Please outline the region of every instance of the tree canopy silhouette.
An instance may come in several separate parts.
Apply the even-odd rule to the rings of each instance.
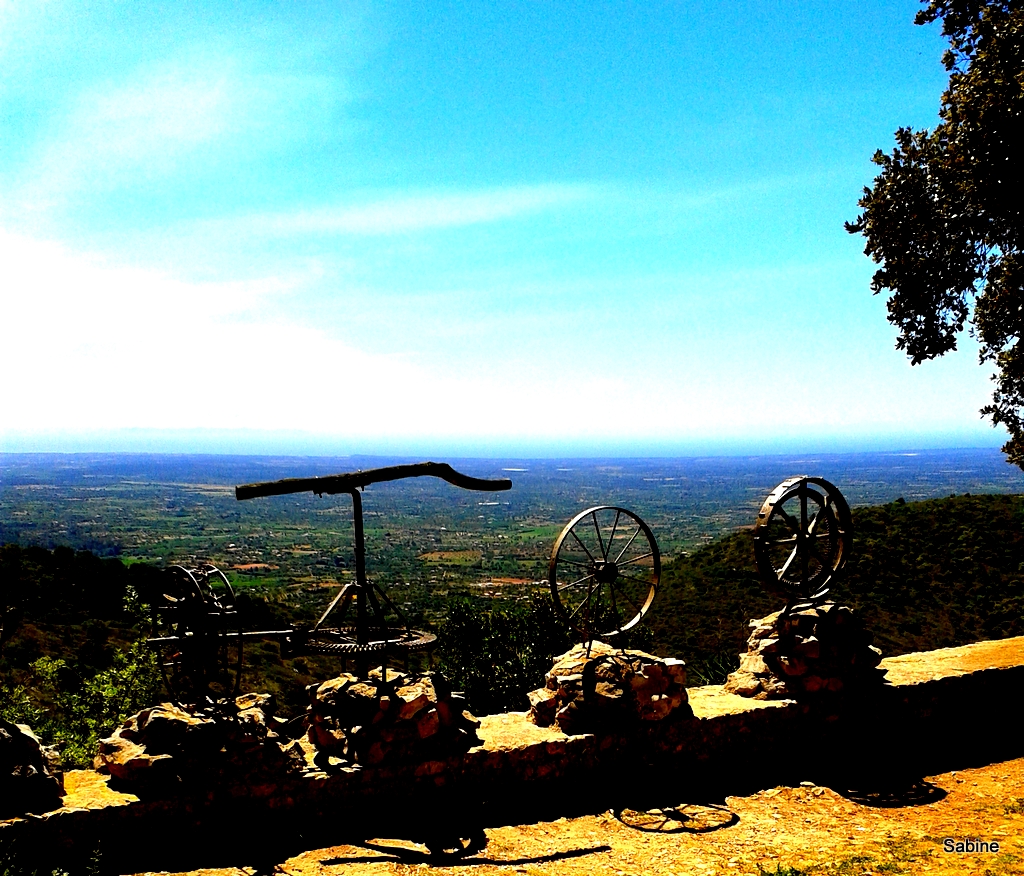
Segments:
[[[930,0],[914,19],[920,25],[940,20],[950,47],[941,58],[951,77],[941,100],[940,122],[933,131],[901,128],[895,133],[896,147],[890,155],[878,150],[872,159],[882,170],[858,202],[863,211],[846,229],[866,236],[865,253],[881,266],[871,280],[874,294],[888,289],[888,320],[899,329],[897,345],[916,364],[956,349],[958,335],[967,324],[980,342],[980,361],[995,364],[993,401],[980,412],[1008,429],[1010,440],[1002,447],[1010,462],[1024,468],[1024,257],[1024,201],[1021,197],[1024,141],[1024,0]]]

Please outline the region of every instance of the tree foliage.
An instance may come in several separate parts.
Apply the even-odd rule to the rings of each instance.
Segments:
[[[123,618],[132,592],[146,592],[159,578],[159,570],[146,564],[126,565],[116,558],[101,558],[86,550],[74,551],[67,547],[58,547],[51,551],[41,547],[23,547],[13,544],[0,545],[0,614],[4,614],[5,639],[13,634],[17,622],[45,618],[48,622],[73,623],[86,619],[107,620]]]
[[[870,286],[876,294],[888,289],[888,319],[898,330],[897,346],[916,364],[956,349],[958,334],[968,325],[981,343],[980,361],[995,364],[993,401],[980,412],[1008,429],[1011,438],[1003,448],[1010,461],[1024,468],[1024,232],[1024,202],[1021,198],[1024,136],[1024,0],[932,0],[915,16],[917,25],[940,21],[950,46],[941,59],[951,78],[941,101],[940,122],[933,131],[899,128],[893,153],[876,152],[872,160],[882,169],[859,202],[862,212],[846,229],[866,236],[865,252],[879,265]]]
[[[142,640],[146,612],[139,593],[149,589],[159,572],[146,564],[126,565],[116,558],[103,559],[88,551],[59,547],[53,550],[9,544],[0,547],[0,645],[8,646],[0,650],[0,717],[30,723],[48,744],[56,744],[66,767],[78,767],[90,764],[99,738],[110,734],[127,716],[159,700],[162,682],[155,655]]]

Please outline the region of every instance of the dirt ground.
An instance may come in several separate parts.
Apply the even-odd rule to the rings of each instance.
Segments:
[[[689,805],[683,800],[668,801],[661,811],[628,811],[487,829],[485,847],[460,857],[440,858],[413,841],[382,837],[356,845],[342,845],[310,850],[278,863],[273,872],[295,876],[408,876],[412,874],[492,874],[635,876],[642,874],[844,874],[1024,874],[1024,758],[936,776],[885,794],[862,795],[809,785],[775,788],[745,797],[728,797],[719,804]],[[947,837],[959,842],[967,838],[1000,844],[998,852],[946,852],[942,844]],[[256,876],[254,870],[225,869],[193,871],[197,874]]]

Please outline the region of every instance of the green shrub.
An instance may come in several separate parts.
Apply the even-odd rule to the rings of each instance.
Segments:
[[[464,690],[473,713],[486,714],[528,708],[527,692],[541,685],[554,656],[568,650],[576,639],[557,616],[550,601],[538,598],[527,605],[515,603],[484,606],[479,602],[466,599],[453,601],[438,632],[438,655],[440,667],[455,689]]]
[[[0,839],[0,876],[99,876],[104,873],[103,860],[98,840],[77,841],[72,850],[22,837],[4,836]]]
[[[138,641],[125,650],[115,652],[110,667],[83,678],[66,660],[43,657],[31,664],[31,698],[23,685],[13,689],[19,695],[18,704],[10,709],[11,713],[21,710],[20,718],[13,715],[8,719],[29,722],[46,742],[57,746],[65,767],[84,767],[90,765],[99,739],[108,735],[130,716],[155,702],[161,690],[162,681],[154,652],[143,642]]]
[[[11,722],[36,724],[40,714],[38,709],[33,705],[28,689],[23,685],[0,681],[0,718]]]
[[[720,652],[715,654],[694,658],[687,662],[687,686],[692,687],[724,684],[729,674],[737,669],[739,664],[738,655],[728,652]]]

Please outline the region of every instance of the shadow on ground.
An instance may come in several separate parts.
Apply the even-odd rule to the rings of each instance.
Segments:
[[[479,848],[467,848],[464,854],[456,851],[437,852],[378,842],[364,842],[359,846],[380,853],[375,856],[343,856],[320,860],[322,866],[387,861],[406,864],[423,864],[439,866],[473,866],[484,865],[517,866],[536,865],[592,855],[610,851],[611,847],[603,844],[585,848],[572,849],[538,856],[500,859],[479,854],[486,849],[486,837]]]
[[[845,798],[861,805],[884,808],[897,808],[932,804],[942,799],[947,795],[945,790],[923,779],[903,781],[877,787],[849,789],[832,788]]]
[[[54,843],[50,834],[19,831],[19,848],[0,838],[0,871],[49,873],[58,868],[69,875],[246,867],[268,875],[289,858],[310,850],[347,845],[383,860],[421,864],[497,863],[484,855],[485,829],[614,812],[621,822],[639,831],[711,833],[739,823],[725,802],[728,796],[747,796],[767,789],[809,781],[832,789],[858,804],[887,808],[925,805],[942,799],[944,792],[923,777],[1024,756],[1024,736],[1000,709],[1006,701],[995,690],[947,699],[948,709],[921,703],[902,710],[898,701],[884,709],[858,708],[841,717],[793,721],[771,736],[751,733],[721,740],[709,739],[688,753],[646,761],[625,745],[621,754],[595,767],[583,764],[558,781],[515,781],[508,775],[441,788],[321,801],[319,810],[236,803],[209,806],[203,797],[177,799],[129,824],[116,816],[82,819],[80,836],[70,831]],[[600,853],[607,847],[597,845],[519,862],[515,866]],[[347,857],[324,863],[347,863]]]

